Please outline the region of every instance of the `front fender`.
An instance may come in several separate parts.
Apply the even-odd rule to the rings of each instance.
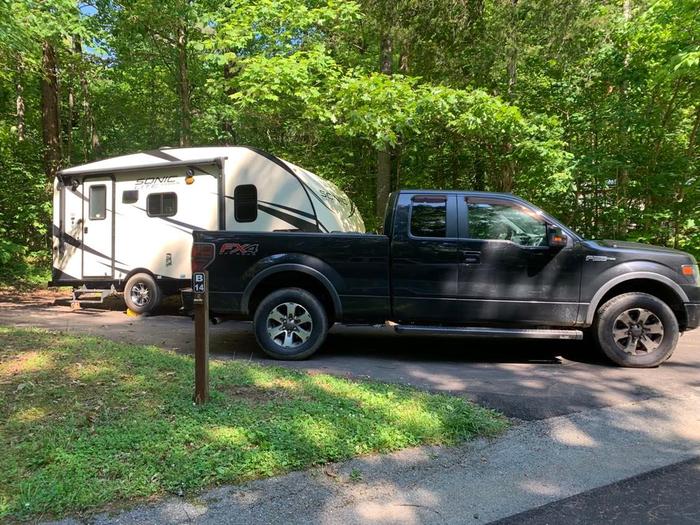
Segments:
[[[586,290],[595,291],[590,298],[585,320],[586,325],[592,324],[596,312],[603,297],[614,287],[627,281],[640,279],[656,281],[666,286],[676,294],[682,302],[688,302],[688,296],[682,288],[674,279],[674,271],[664,265],[647,261],[627,262],[611,267],[595,276],[590,284],[583,284]],[[581,301],[586,302],[584,296]]]

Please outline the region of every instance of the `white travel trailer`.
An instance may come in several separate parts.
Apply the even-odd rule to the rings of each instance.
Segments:
[[[123,292],[128,308],[144,314],[155,308],[163,297],[189,285],[191,274],[190,266],[191,232],[195,229],[257,231],[364,232],[364,225],[360,214],[348,197],[333,184],[301,168],[261,150],[248,147],[199,147],[155,150],[98,161],[60,171],[55,183],[53,206],[53,268],[51,286],[74,286],[74,300],[85,301],[86,296],[99,302],[110,294]]]

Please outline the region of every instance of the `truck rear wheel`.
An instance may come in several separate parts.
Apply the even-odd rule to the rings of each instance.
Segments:
[[[668,359],[675,349],[679,335],[679,328],[677,320],[671,308],[664,302],[655,296],[638,292],[633,292],[616,296],[608,301],[598,310],[593,330],[594,335],[600,347],[607,357],[620,366],[640,368],[656,367]]]
[[[328,322],[326,313],[322,304],[315,296],[305,290],[298,288],[285,288],[271,293],[263,299],[257,308],[254,317],[254,328],[257,341],[266,354],[276,359],[289,360],[300,360],[308,357],[318,350],[324,341],[328,328]]]
[[[146,273],[138,273],[130,277],[125,286],[124,291],[124,299],[126,304],[129,309],[136,313],[143,314],[149,313],[156,309],[160,302],[162,297],[162,293],[158,285],[153,277]]]

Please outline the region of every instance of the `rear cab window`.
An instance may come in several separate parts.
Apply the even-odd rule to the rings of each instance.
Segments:
[[[443,238],[447,237],[447,197],[444,195],[417,195],[412,198],[411,206],[410,227],[410,234],[415,237],[434,238]]]

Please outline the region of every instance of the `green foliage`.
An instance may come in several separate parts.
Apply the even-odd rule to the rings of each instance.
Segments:
[[[212,401],[202,407],[192,405],[192,358],[149,347],[120,344],[97,338],[0,327],[0,444],[4,452],[0,457],[3,482],[0,486],[0,519],[59,516],[116,501],[169,493],[182,495],[210,485],[259,478],[370,453],[384,452],[422,444],[444,444],[501,432],[508,424],[502,416],[458,398],[428,393],[401,386],[307,374],[281,368],[260,366],[242,361],[215,362],[211,364]],[[359,472],[350,475],[355,482],[362,478]]]
[[[2,209],[0,260],[15,260],[19,253],[48,252],[46,231],[48,192],[41,194],[41,107],[42,41],[50,42],[56,49],[60,78],[61,131],[64,165],[166,145],[248,144],[267,149],[335,182],[354,199],[370,228],[374,226],[378,149],[391,153],[392,189],[410,187],[514,191],[556,214],[586,236],[640,239],[700,253],[700,158],[698,142],[700,113],[700,0],[633,0],[627,16],[620,1],[532,0],[487,2],[387,0],[235,0],[223,3],[206,0],[98,0],[88,9],[66,0],[0,0],[0,150],[13,180],[29,181]],[[17,144],[16,95],[24,96],[26,140]],[[379,72],[382,42],[390,42],[391,76]]]

